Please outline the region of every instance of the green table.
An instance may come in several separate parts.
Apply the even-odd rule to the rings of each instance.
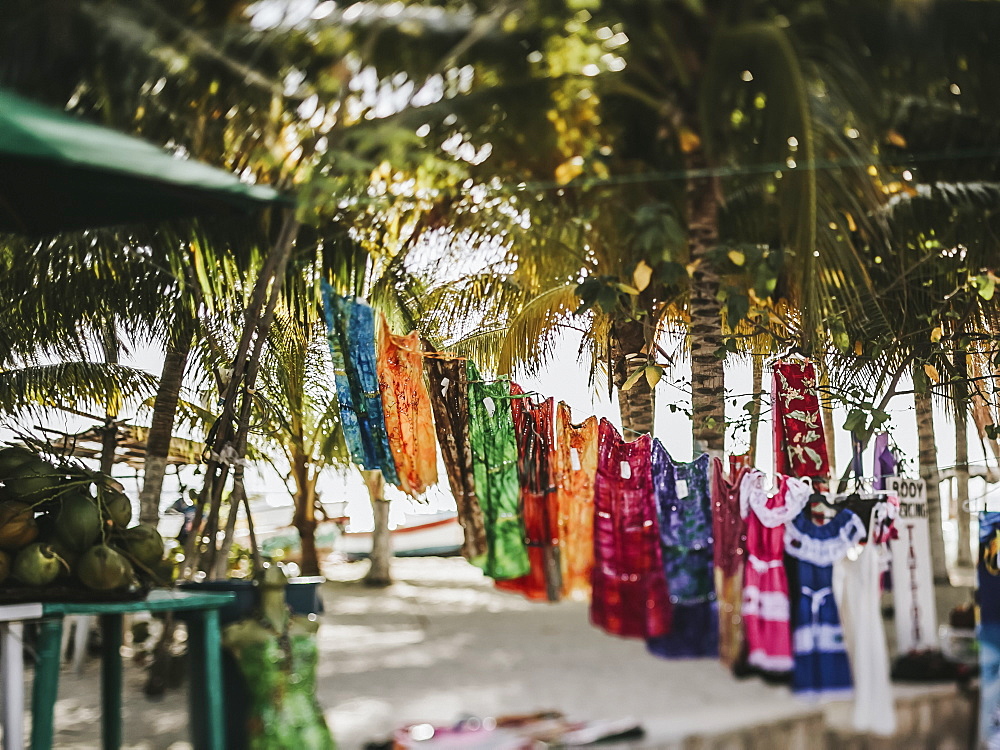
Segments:
[[[32,700],[33,709],[31,743],[32,750],[48,750],[52,747],[54,731],[53,718],[59,679],[63,617],[69,615],[98,615],[102,632],[102,663],[101,676],[103,749],[108,750],[119,749],[122,739],[121,703],[122,685],[121,645],[123,632],[122,615],[136,612],[183,612],[188,626],[190,715],[192,740],[195,750],[225,750],[219,609],[235,598],[232,593],[199,593],[164,589],[152,591],[145,600],[108,603],[43,603]]]

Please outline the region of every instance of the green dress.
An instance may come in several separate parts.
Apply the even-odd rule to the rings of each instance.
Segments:
[[[489,576],[499,580],[517,578],[527,574],[530,568],[519,505],[520,491],[517,469],[517,451],[510,402],[511,397],[509,381],[483,382],[475,365],[470,359],[467,363],[467,373],[469,384],[469,429],[477,496],[483,509],[488,549],[484,556],[472,560]]]
[[[250,698],[248,734],[249,740],[248,750],[335,750],[335,744],[315,696],[318,649],[314,635],[308,634],[282,636],[275,634],[274,638],[244,645],[234,652],[245,678]]]

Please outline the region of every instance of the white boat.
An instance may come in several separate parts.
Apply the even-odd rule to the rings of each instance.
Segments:
[[[401,557],[446,556],[459,554],[464,540],[463,532],[455,512],[441,512],[429,514],[405,514],[404,523],[390,530],[394,555]],[[349,526],[335,544],[334,549],[352,558],[364,558],[369,556],[372,548],[372,530],[352,530]]]

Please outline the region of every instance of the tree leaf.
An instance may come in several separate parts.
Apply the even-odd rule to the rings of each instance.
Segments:
[[[929,364],[924,364],[923,369],[927,376],[932,382],[936,383],[940,383],[940,378],[939,374],[937,370],[933,365]]]
[[[741,267],[746,263],[746,255],[742,251],[736,250],[729,250],[727,254],[730,261],[735,265]]]
[[[943,335],[943,331],[941,326],[936,326],[932,331],[930,335],[930,340],[933,344],[939,342]]]
[[[640,292],[644,291],[648,287],[650,283],[653,271],[652,267],[647,264],[645,260],[640,260],[633,272],[633,283],[636,289]]]
[[[622,392],[630,390],[635,383],[645,374],[645,368],[641,368],[633,372],[624,382],[621,387]]]
[[[663,369],[657,365],[647,365],[644,369],[646,379],[651,389],[654,389],[662,377],[663,373]]]

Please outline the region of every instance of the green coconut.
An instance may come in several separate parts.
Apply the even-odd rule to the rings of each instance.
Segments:
[[[31,506],[25,503],[17,501],[5,501],[0,504],[0,549],[17,550],[33,542],[38,536],[39,532]]]
[[[108,591],[124,587],[129,583],[132,577],[131,566],[123,556],[109,546],[101,544],[92,547],[83,554],[78,561],[76,570],[77,576],[84,585],[92,589],[102,591]]]
[[[13,576],[22,582],[30,586],[45,586],[57,578],[63,566],[62,561],[49,545],[37,542],[22,549],[16,556],[12,569]]]
[[[0,551],[0,584],[2,584],[10,574],[11,566],[11,558],[9,554],[3,551]]]
[[[133,512],[131,502],[127,495],[114,488],[100,488],[99,493],[105,516],[109,518],[117,528],[125,529],[131,521]]]
[[[38,457],[36,453],[22,446],[10,446],[0,450],[0,478],[5,479],[15,474],[18,468],[30,461]]]
[[[64,497],[55,523],[55,538],[67,548],[81,552],[94,545],[102,531],[102,517],[96,502],[88,495],[82,492],[72,492]]]
[[[61,471],[40,458],[36,456],[19,466],[10,476],[4,478],[4,483],[8,491],[19,499],[34,503],[48,498],[54,495],[62,486],[63,475]]]
[[[121,536],[120,543],[129,554],[147,567],[154,568],[164,556],[164,544],[161,536],[154,526],[143,524],[124,530]]]
[[[70,548],[58,540],[53,540],[49,545],[52,549],[65,563],[60,572],[60,576],[68,578],[76,568],[79,559],[82,553],[81,552]]]

